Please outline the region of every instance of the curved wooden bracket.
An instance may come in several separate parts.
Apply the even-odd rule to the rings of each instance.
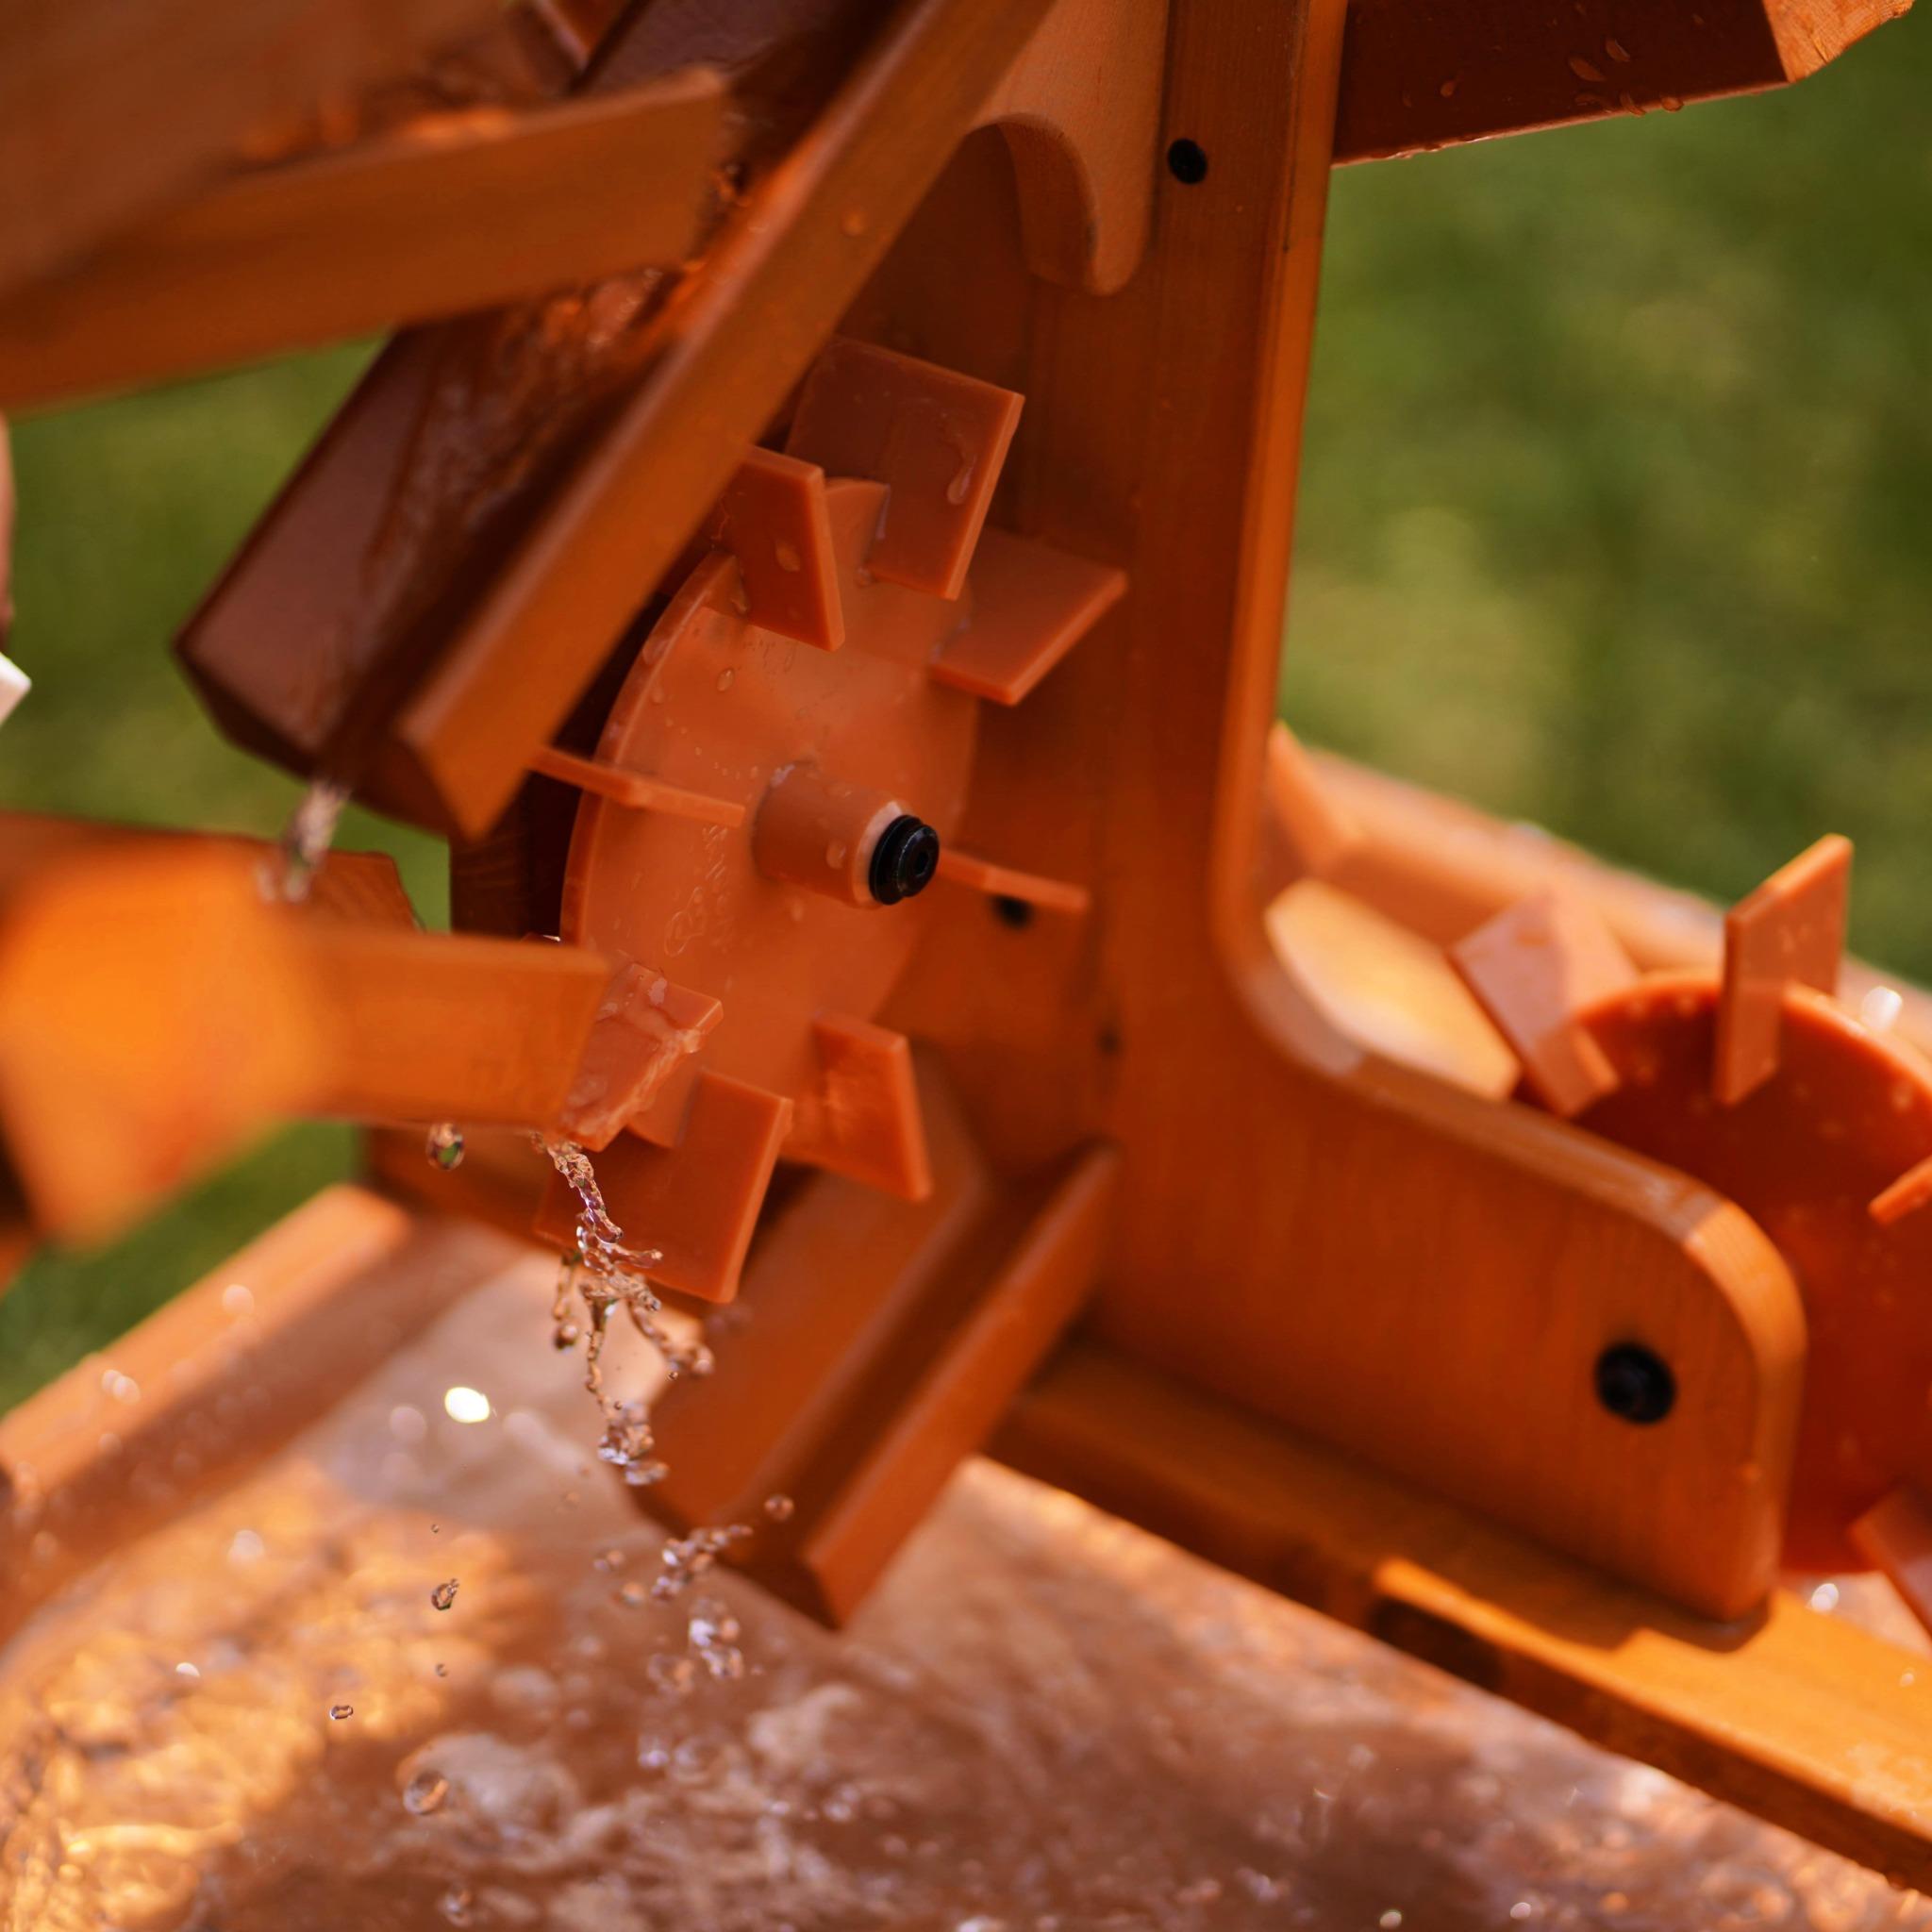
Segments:
[[[1159,120],[1168,12],[1166,0],[1060,0],[989,101],[979,125],[1000,126],[1011,155],[1019,185],[1024,250],[1030,271],[1048,281],[1099,294],[1112,294],[1126,283],[1144,252],[1151,216],[1153,178],[1159,156]]]

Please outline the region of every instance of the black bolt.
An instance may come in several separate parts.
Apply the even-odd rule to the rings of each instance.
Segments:
[[[1182,138],[1174,141],[1167,151],[1167,163],[1174,177],[1185,185],[1197,185],[1205,178],[1208,168],[1208,157],[1204,149],[1191,139]]]
[[[1635,1424],[1655,1424],[1668,1415],[1675,1401],[1676,1384],[1671,1368],[1653,1351],[1641,1343],[1625,1342],[1613,1345],[1604,1351],[1595,1364],[1594,1378],[1597,1396],[1608,1412]]]
[[[882,905],[892,905],[922,892],[936,874],[941,844],[935,829],[912,814],[902,814],[885,828],[874,846],[868,873],[868,886],[873,898]]]

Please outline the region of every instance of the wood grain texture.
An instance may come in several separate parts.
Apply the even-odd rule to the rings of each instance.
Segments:
[[[1754,1618],[1708,1623],[1575,1565],[1290,1432],[1262,1426],[1105,1349],[1077,1344],[1065,1348],[1018,1405],[992,1451],[1018,1468],[1076,1492],[1188,1548],[1617,1750],[1632,1755],[1910,1886],[1932,1886],[1932,1809],[1926,1803],[1932,1677],[1919,1657],[1776,1593]]]
[[[1197,141],[1208,160],[1198,184],[1162,175],[1148,254],[1125,290],[1101,302],[1032,278],[1017,240],[1017,187],[1003,151],[970,143],[845,325],[1026,394],[999,516],[1003,525],[1125,571],[1126,596],[1022,707],[985,714],[962,847],[1008,854],[1092,892],[1090,916],[1010,926],[962,893],[949,894],[882,1022],[941,1044],[984,1142],[1013,1171],[1061,1158],[1095,1135],[1122,1147],[1119,1208],[1089,1325],[1114,1344],[1239,1406],[1306,1427],[1680,1600],[1732,1614],[1770,1588],[1802,1371],[1804,1325],[1789,1272],[1758,1229],[1714,1195],[1526,1109],[1498,1105],[1364,1056],[1332,1032],[1274,960],[1260,922],[1258,810],[1274,703],[1298,437],[1326,185],[1341,7],[1245,9],[1198,1],[1174,7],[1162,132]],[[1642,1339],[1685,1366],[1686,1405],[1710,1424],[1666,1442],[1607,1415],[1591,1392],[1595,1357],[1613,1341]]]
[[[402,73],[423,54],[492,20],[496,0],[9,0],[0,14],[0,290],[58,263],[115,225],[162,203],[228,159],[241,135],[266,119],[307,110],[330,92]]]
[[[927,189],[1045,10],[1047,0],[921,0],[908,8],[748,211],[724,235],[666,311],[651,373],[562,489],[546,522],[515,554],[465,628],[395,721],[395,747],[425,808],[475,837],[503,812],[536,742],[550,735],[631,614],[669,566]]]
[[[1338,161],[1373,159],[1574,122],[1677,109],[1687,103],[1778,86],[1812,73],[1876,26],[1907,10],[1910,0],[1578,0],[1557,7],[1526,6],[1512,0],[1352,0],[1337,129]]]
[[[0,405],[16,407],[151,382],[495,305],[636,267],[680,261],[695,234],[701,197],[709,190],[720,108],[718,82],[700,72],[633,91],[517,114],[492,109],[443,116],[341,153],[239,175],[117,235],[74,266],[28,284],[0,304]]]

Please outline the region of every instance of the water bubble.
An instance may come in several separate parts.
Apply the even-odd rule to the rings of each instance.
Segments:
[[[1382,1913],[1377,1922],[1379,1927],[1383,1928],[1383,1932],[1393,1932],[1393,1928],[1401,1927],[1403,1921],[1403,1913],[1398,1908],[1390,1908]]]
[[[797,548],[787,541],[779,539],[774,545],[775,559],[780,570],[789,573],[797,573],[802,567],[802,557]]]
[[[795,1504],[791,1496],[781,1493],[775,1493],[767,1497],[763,1505],[763,1512],[771,1521],[783,1523],[791,1519],[795,1510]]]
[[[339,1722],[350,1718],[354,1713],[354,1707],[346,1703],[339,1703],[329,1706],[329,1715],[331,1719]]]
[[[259,1559],[265,1552],[265,1545],[258,1533],[251,1529],[243,1528],[236,1532],[228,1546],[227,1558],[232,1563],[240,1565],[248,1564]]]
[[[646,1675],[655,1689],[665,1695],[681,1696],[689,1692],[695,1681],[696,1666],[690,1657],[660,1652],[653,1654],[646,1662]]]
[[[727,1604],[713,1596],[696,1599],[691,1607],[688,1622],[689,1640],[694,1647],[702,1649],[714,1643],[735,1641],[741,1633],[741,1625]]]
[[[201,1672],[192,1661],[182,1661],[175,1665],[175,1675],[185,1683],[192,1684],[200,1682]]]
[[[466,1925],[472,1923],[472,1909],[474,1895],[468,1888],[453,1885],[443,1893],[440,1903],[441,1913],[447,1923],[458,1925]]]
[[[672,1748],[659,1737],[648,1734],[640,1739],[637,1753],[637,1762],[641,1769],[653,1772],[661,1772],[669,1768],[672,1761]]]
[[[652,1459],[639,1462],[626,1467],[624,1473],[624,1480],[627,1486],[637,1488],[650,1487],[663,1480],[670,1473],[669,1465],[660,1460]]]
[[[429,1594],[432,1605],[438,1611],[448,1611],[453,1606],[458,1590],[458,1579],[451,1578],[436,1586]]]
[[[651,1600],[650,1591],[645,1585],[635,1579],[629,1579],[621,1585],[616,1592],[616,1599],[628,1608],[641,1608],[647,1607]]]
[[[403,1802],[407,1809],[416,1816],[427,1816],[441,1808],[448,1795],[450,1788],[447,1778],[433,1770],[424,1770],[411,1778],[402,1793]]]
[[[449,1172],[460,1167],[465,1152],[465,1141],[461,1130],[453,1121],[434,1124],[428,1130],[425,1142],[425,1155],[430,1163],[441,1171]]]
[[[552,1338],[553,1347],[559,1352],[566,1352],[572,1349],[581,1338],[581,1331],[577,1324],[572,1322],[559,1322],[554,1329]]]

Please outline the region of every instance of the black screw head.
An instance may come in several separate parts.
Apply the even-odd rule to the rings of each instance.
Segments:
[[[1600,1402],[1610,1413],[1635,1424],[1649,1424],[1661,1421],[1673,1408],[1676,1393],[1674,1375],[1667,1363],[1651,1349],[1638,1343],[1627,1342],[1611,1345],[1599,1356],[1594,1372],[1595,1388]]]
[[[1208,156],[1203,148],[1191,139],[1180,138],[1172,142],[1167,152],[1167,164],[1174,178],[1185,185],[1197,185],[1205,178],[1208,169]]]
[[[868,886],[873,898],[881,905],[891,905],[921,893],[936,875],[941,851],[940,837],[934,828],[912,814],[902,814],[884,829],[874,846],[868,873]]]

